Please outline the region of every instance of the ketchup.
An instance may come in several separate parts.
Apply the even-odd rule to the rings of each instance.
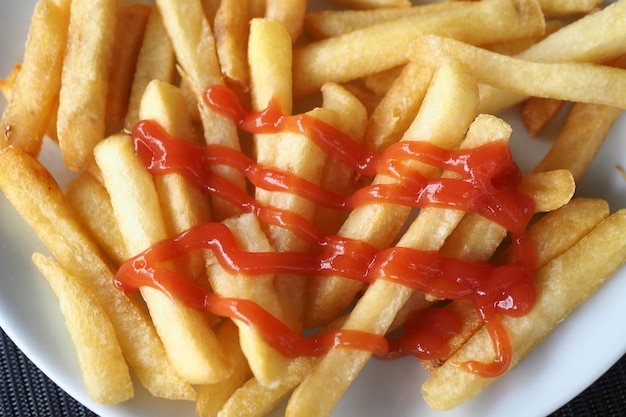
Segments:
[[[396,179],[395,183],[364,186],[351,196],[338,195],[285,171],[260,165],[241,152],[215,145],[199,146],[172,137],[154,121],[140,121],[132,131],[136,153],[150,172],[156,175],[177,172],[204,191],[234,204],[243,212],[253,213],[262,222],[287,228],[311,245],[311,252],[246,252],[239,247],[231,231],[221,223],[202,224],[155,245],[124,263],[116,274],[116,285],[124,291],[135,291],[144,285],[157,288],[195,308],[224,317],[236,318],[256,327],[268,343],[287,357],[320,355],[336,347],[367,350],[382,358],[408,354],[427,359],[439,357],[446,351],[449,339],[461,329],[459,319],[443,308],[433,308],[414,314],[405,322],[402,337],[389,340],[382,336],[344,329],[304,338],[259,306],[249,300],[222,298],[161,266],[167,261],[196,250],[210,249],[222,267],[231,272],[253,276],[271,273],[325,276],[336,275],[369,283],[376,279],[386,279],[448,300],[471,299],[491,335],[496,353],[495,362],[488,364],[469,362],[462,364],[467,370],[486,376],[496,376],[507,370],[511,360],[511,348],[508,336],[499,319],[500,314],[517,316],[527,313],[534,303],[535,291],[532,282],[536,259],[524,231],[534,211],[533,201],[518,190],[521,174],[505,143],[497,142],[474,149],[446,150],[425,142],[400,142],[377,154],[359,145],[329,125],[308,115],[284,116],[276,99],[259,113],[244,109],[234,93],[222,85],[208,88],[204,100],[211,108],[232,119],[240,129],[251,133],[296,132],[306,135],[323,149],[362,176],[385,175]],[[378,250],[365,242],[326,233],[298,214],[264,205],[207,166],[228,165],[242,172],[254,186],[269,190],[295,193],[323,206],[338,210],[350,210],[371,203],[401,204],[417,208],[430,207],[452,208],[477,213],[510,230],[516,253],[516,262],[504,265],[494,265],[488,262],[473,263],[442,256],[436,252],[394,247]],[[459,178],[427,178],[411,169],[408,161],[417,161],[457,173]]]

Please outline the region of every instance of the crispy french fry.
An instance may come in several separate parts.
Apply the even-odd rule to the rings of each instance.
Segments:
[[[194,94],[202,122],[204,133],[204,138],[207,143],[216,144],[239,150],[240,144],[235,125],[231,120],[211,110],[206,104],[203,97],[206,88],[213,85],[220,85],[224,84],[218,61],[214,35],[210,25],[204,13],[200,0],[194,0],[182,2],[174,0],[157,0],[156,4],[164,19],[164,23],[172,43],[185,82],[189,83],[191,90]],[[213,214],[216,219],[223,219],[239,212],[231,204],[219,199],[213,199]],[[242,188],[246,188],[243,175],[230,167],[215,167],[215,171]]]
[[[125,129],[130,131],[139,120],[139,106],[145,90],[150,81],[155,80],[159,80],[167,82],[172,82],[174,77],[175,57],[171,43],[168,37],[160,14],[157,8],[153,8],[146,24],[142,45],[137,59],[125,122]]]
[[[132,88],[134,71],[143,40],[148,18],[151,13],[151,7],[141,4],[132,4],[117,9],[114,39],[112,50],[112,60],[115,64],[109,66],[106,111],[107,117],[115,124],[121,123],[127,112],[129,96]]]
[[[16,76],[7,98],[7,105],[0,120],[0,147],[10,144],[24,148],[29,153],[38,156],[42,141],[47,131],[50,115],[54,109],[54,103],[61,81],[61,75],[69,22],[69,8],[63,9],[50,0],[40,0],[34,10],[23,60],[19,73],[15,71]]]
[[[378,24],[335,37],[304,45],[294,49],[294,96],[299,97],[317,91],[325,82],[346,82],[366,75],[376,73],[406,63],[409,44],[415,39],[428,33],[432,33],[461,39],[472,44],[480,44],[491,43],[497,40],[513,39],[542,33],[545,26],[544,19],[538,4],[533,1],[489,0],[472,3],[472,7],[441,14],[437,13],[407,17],[399,20]],[[371,44],[386,45],[386,48],[371,48]],[[498,19],[498,25],[494,24],[493,19]]]
[[[8,147],[0,152],[0,186],[7,197],[41,239],[64,269],[81,280],[93,293],[110,318],[115,328],[116,335],[126,358],[141,382],[153,395],[168,398],[189,400],[196,397],[193,388],[178,376],[169,363],[160,340],[149,318],[137,302],[120,291],[113,285],[113,274],[102,258],[96,245],[78,224],[57,183],[43,166],[19,148]]]
[[[129,251],[129,256],[139,253],[157,242],[166,238],[167,233],[156,190],[152,177],[135,155],[130,137],[123,134],[118,134],[100,142],[94,150],[95,159],[102,172],[105,187],[109,193],[119,226]],[[223,379],[229,375],[229,363],[216,337],[202,313],[189,307],[179,300],[173,300],[159,290],[143,286],[140,291],[148,307],[153,321],[170,361],[180,375],[191,383],[212,383]]]
[[[247,46],[249,34],[249,25],[250,17],[248,1],[225,0],[220,2],[219,8],[217,10],[214,22],[214,30],[217,53],[221,67],[221,71],[227,84],[241,94],[248,92],[250,88],[249,83],[249,71],[247,59]]]
[[[49,283],[58,299],[61,311],[75,348],[86,388],[94,402],[106,404],[116,404],[127,400],[133,397],[134,392],[129,370],[116,337],[114,328],[105,312],[91,293],[77,278],[72,276],[53,260],[36,252],[33,256],[33,261]]]
[[[602,104],[626,108],[626,91],[621,91],[620,86],[626,85],[626,70],[612,67],[583,63],[547,63],[533,62],[498,54],[451,39],[431,35],[427,35],[415,41],[412,45],[410,55],[419,62],[428,65],[435,65],[443,57],[454,57],[462,61],[476,78],[477,82],[512,91],[527,96],[535,96],[598,104]]]
[[[211,219],[211,208],[207,197],[202,191],[192,186],[181,174],[173,173],[155,177],[154,181],[163,213],[167,235],[175,235],[196,225],[207,222]],[[191,115],[187,110],[184,97],[178,88],[161,81],[153,80],[147,87],[140,105],[139,118],[146,120],[153,120],[160,124],[169,134],[181,140],[195,143],[199,142],[196,137]],[[194,280],[205,274],[204,257],[202,253],[193,253],[184,257],[178,264],[179,271],[184,275]]]
[[[128,252],[117,223],[108,194],[102,183],[90,174],[86,173],[73,179],[66,185],[65,194],[68,202],[76,212],[77,216],[108,257],[118,265],[126,259]]]
[[[105,112],[107,92],[107,80],[114,39],[116,0],[77,0],[71,2],[69,28],[62,73],[57,124],[57,134],[65,165],[71,171],[79,171],[84,169],[92,158],[93,148],[105,136]]]
[[[220,326],[216,333],[220,341],[228,355],[233,368],[232,372],[226,380],[214,384],[197,386],[196,413],[199,417],[217,417],[220,413],[225,404],[235,391],[241,387],[252,375],[245,356],[241,350],[238,327],[230,320],[225,320]]]
[[[315,11],[307,13],[305,17],[305,30],[315,39],[321,39],[333,37],[372,25],[403,18],[409,15],[423,14],[441,12],[468,7],[471,3],[463,2],[444,2],[431,4],[415,5],[409,8],[404,7],[371,9],[367,10],[331,10]]]
[[[512,367],[516,365],[541,340],[578,305],[592,294],[626,259],[626,236],[621,232],[626,225],[626,212],[618,211],[602,222],[575,245],[537,271],[535,278],[538,295],[535,305],[529,313],[521,317],[514,318],[505,316],[501,319],[510,339],[513,349]],[[435,371],[422,386],[422,394],[429,405],[436,410],[449,409],[476,395],[499,378],[484,378],[466,371],[458,365],[468,360],[489,361],[493,359],[493,346],[487,331],[483,328],[478,332],[449,360]]]
[[[568,169],[576,181],[580,180],[584,175],[597,154],[606,136],[618,118],[623,112],[621,108],[597,104],[575,103],[572,108],[564,126],[557,136],[554,143],[548,152],[535,168],[536,172],[558,169]]]

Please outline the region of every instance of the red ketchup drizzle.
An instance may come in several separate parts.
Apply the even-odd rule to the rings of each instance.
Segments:
[[[327,276],[336,275],[367,282],[382,278],[450,300],[470,299],[488,327],[497,357],[492,363],[465,362],[462,366],[483,376],[496,376],[508,369],[512,352],[508,336],[499,319],[498,314],[523,315],[532,307],[535,297],[532,281],[535,264],[534,253],[523,233],[534,210],[532,199],[517,190],[521,175],[506,145],[499,142],[469,150],[449,151],[424,142],[402,142],[391,146],[380,155],[363,148],[329,125],[307,115],[284,116],[275,100],[262,112],[251,112],[245,109],[229,89],[217,86],[206,90],[206,102],[213,109],[233,119],[240,129],[253,133],[288,131],[303,133],[364,177],[382,174],[396,178],[398,183],[363,187],[351,197],[339,196],[284,171],[259,165],[242,153],[214,145],[200,147],[171,137],[154,121],[139,122],[132,133],[137,154],[152,174],[179,173],[209,194],[225,199],[258,217],[260,221],[288,228],[309,243],[314,250],[306,253],[245,252],[238,247],[231,231],[221,223],[202,224],[157,244],[123,264],[116,275],[116,285],[126,291],[135,291],[143,286],[155,287],[195,308],[225,317],[237,318],[257,327],[268,342],[285,356],[320,355],[333,348],[363,349],[383,357],[411,354],[426,359],[439,357],[445,352],[449,338],[459,330],[459,320],[444,309],[434,308],[414,315],[405,323],[402,337],[389,341],[381,336],[343,329],[316,336],[303,338],[256,304],[246,300],[221,298],[159,265],[194,250],[211,249],[225,270],[253,276],[274,273]],[[442,256],[437,253],[398,247],[377,250],[364,242],[326,234],[297,214],[262,205],[251,196],[206,167],[226,164],[241,171],[255,186],[271,190],[292,192],[325,206],[340,210],[349,210],[367,204],[384,202],[411,206],[453,208],[477,213],[502,225],[510,231],[516,252],[515,263],[498,266],[486,262],[472,263]],[[427,178],[408,168],[408,160],[415,160],[457,173],[460,178]]]

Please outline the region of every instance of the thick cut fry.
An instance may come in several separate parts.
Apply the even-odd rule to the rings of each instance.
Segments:
[[[76,278],[67,273],[64,269],[53,260],[35,252],[33,256],[33,261],[49,283],[58,299],[61,311],[75,348],[86,388],[94,402],[105,404],[116,404],[127,400],[133,397],[134,392],[130,374],[118,342],[116,338],[114,329],[108,317],[89,290]]]
[[[418,140],[427,141],[445,148],[454,148],[460,142],[471,122],[476,117],[475,108],[478,102],[476,85],[464,72],[462,68],[454,63],[439,68],[434,75],[420,111],[401,140]],[[338,234],[345,237],[366,241],[374,247],[380,248],[389,246],[410,213],[410,208],[391,204],[371,204],[352,211]],[[346,308],[363,286],[363,283],[336,276],[330,277],[313,277],[309,286],[309,303],[307,309],[306,324],[313,325],[328,322]],[[416,163],[414,169],[423,175],[430,176],[436,174],[432,166]],[[377,176],[374,183],[384,183],[390,181],[388,177]]]
[[[70,208],[59,187],[47,170],[35,160],[19,148],[8,147],[0,152],[0,186],[7,197],[48,248],[63,268],[83,282],[93,293],[112,321],[119,342],[126,358],[141,382],[153,395],[173,399],[192,399],[196,396],[191,386],[181,379],[170,365],[160,340],[148,316],[137,302],[120,291],[113,285],[113,274],[101,257],[98,248],[77,223],[75,214]]]
[[[220,326],[216,333],[233,367],[232,371],[228,378],[215,384],[197,386],[196,413],[199,417],[217,417],[220,413],[225,404],[234,392],[242,386],[252,375],[248,365],[247,360],[241,349],[237,326],[230,320],[225,320]]]
[[[444,57],[453,56],[463,62],[478,82],[518,93],[527,96],[545,97],[580,102],[610,105],[626,109],[626,70],[612,67],[583,63],[543,63],[527,61],[502,55],[448,38],[426,35],[412,44],[410,54],[413,59],[420,63],[433,66]]]
[[[195,97],[202,121],[205,142],[209,144],[216,144],[239,150],[240,144],[235,125],[230,119],[215,112],[208,107],[204,100],[204,91],[211,86],[224,84],[217,56],[215,41],[211,27],[204,13],[200,0],[179,1],[175,0],[157,0],[156,4],[160,11],[176,55],[184,81],[188,83]],[[212,200],[214,217],[218,220],[226,218],[238,213],[238,210],[229,203],[217,198]],[[220,166],[214,170],[241,188],[246,187],[243,175],[236,170],[228,167]]]
[[[346,82],[366,75],[376,73],[406,63],[408,47],[412,41],[421,36],[430,33],[462,39],[466,42],[478,45],[539,34],[543,33],[545,23],[538,4],[531,0],[488,0],[474,3],[470,7],[445,13],[411,16],[398,20],[375,25],[335,37],[297,47],[294,51],[294,96],[302,96],[316,91],[326,82]],[[375,49],[369,45],[386,45]]]
[[[222,0],[217,10],[214,22],[214,33],[217,53],[222,73],[227,84],[229,85],[240,94],[248,93],[249,89],[249,71],[247,59],[247,48],[249,33],[249,28],[250,14],[247,0]]]
[[[208,222],[211,217],[211,210],[208,198],[203,192],[188,182],[181,174],[175,173],[156,176],[154,180],[163,214],[168,236],[180,233],[196,225]],[[183,141],[198,143],[193,125],[191,114],[187,111],[185,100],[180,89],[162,81],[153,80],[146,88],[139,110],[139,117],[144,120],[152,120],[158,123],[172,136]],[[206,274],[203,253],[197,252],[184,256],[178,264],[178,270],[184,275],[194,280]]]
[[[130,131],[139,120],[139,108],[141,99],[148,84],[153,80],[159,80],[167,82],[173,82],[175,63],[175,55],[160,14],[157,8],[153,8],[146,24],[142,45],[137,59],[125,122],[125,129]]]
[[[537,271],[535,278],[538,294],[536,302],[532,310],[524,316],[515,318],[503,315],[502,320],[513,348],[512,366],[516,365],[524,357],[560,322],[577,306],[592,294],[626,259],[626,235],[622,232],[626,226],[626,211],[621,210],[612,215],[601,223],[575,245],[564,253]],[[432,374],[422,386],[422,394],[429,405],[436,410],[444,410],[449,409],[475,396],[498,378],[484,378],[466,371],[458,365],[468,360],[476,360],[486,362],[493,360],[494,354],[492,343],[488,333],[484,327],[478,332],[449,360]]]
[[[61,83],[61,77],[69,20],[69,8],[63,9],[50,0],[43,0],[37,3],[33,14],[22,65],[11,88],[11,93],[7,97],[7,105],[0,121],[0,148],[10,144],[23,148],[32,155],[38,155],[43,139],[47,131],[50,115],[54,109],[55,98]]]
[[[584,175],[597,154],[605,138],[618,118],[624,112],[620,108],[604,105],[581,103],[575,103],[571,110],[566,123],[548,152],[535,168],[536,172],[558,169],[568,169],[576,181],[580,180]]]
[[[167,237],[166,229],[153,179],[135,155],[130,137],[122,133],[100,142],[94,150],[95,159],[102,172],[105,186],[108,190],[119,226],[129,251],[129,256],[135,255]],[[227,377],[229,372],[229,363],[216,337],[202,313],[187,306],[181,300],[173,300],[159,290],[143,286],[140,290],[171,363],[183,378],[192,383],[213,383]]]
[[[92,159],[93,147],[105,137],[105,114],[107,91],[107,80],[114,38],[116,0],[72,0],[68,36],[62,73],[57,124],[57,134],[65,165],[71,171],[82,171]]]
[[[152,10],[150,6],[139,4],[134,4],[118,8],[116,14],[116,22],[112,55],[112,63],[109,67],[106,109],[107,117],[115,124],[121,123],[127,112],[129,96],[131,91],[134,71],[143,40],[147,21]]]
[[[108,194],[102,183],[90,174],[86,173],[73,179],[66,187],[65,192],[68,202],[75,211],[77,216],[108,257],[118,265],[122,263],[129,254],[118,226]]]

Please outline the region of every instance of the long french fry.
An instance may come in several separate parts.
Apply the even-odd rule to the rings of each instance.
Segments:
[[[33,256],[33,262],[48,281],[58,299],[69,332],[76,350],[86,388],[94,402],[105,404],[116,404],[127,400],[133,397],[134,391],[129,371],[120,346],[115,335],[115,331],[108,317],[93,295],[77,278],[70,275],[52,259],[36,252]]]
[[[247,93],[250,89],[249,82],[249,71],[247,59],[247,46],[249,34],[249,28],[250,14],[247,0],[240,1],[234,0],[225,0],[220,2],[219,8],[217,9],[214,21],[214,31],[217,53],[222,73],[227,84],[241,94]]]
[[[391,68],[407,62],[406,54],[410,43],[418,37],[430,33],[462,39],[466,42],[479,45],[500,40],[513,39],[542,33],[545,27],[544,19],[538,4],[533,1],[489,0],[484,2],[473,3],[471,8],[456,10],[443,14],[434,14],[411,16],[395,21],[378,24],[335,37],[297,47],[294,51],[294,95],[298,97],[317,91],[325,82],[344,82]],[[370,48],[371,44],[386,45],[386,48]],[[494,25],[494,18],[500,23]]]
[[[501,319],[510,339],[513,349],[512,367],[516,365],[541,340],[578,305],[592,294],[626,259],[626,236],[621,232],[626,225],[626,212],[622,210],[615,213],[601,223],[574,246],[539,270],[535,275],[538,297],[532,310],[524,316],[514,318],[505,316]],[[422,394],[429,405],[438,410],[449,409],[476,395],[489,385],[495,382],[498,378],[484,378],[464,370],[458,365],[468,360],[491,361],[494,355],[491,341],[487,331],[483,328],[478,332],[449,360],[432,374],[422,386]]]
[[[154,183],[152,177],[136,156],[129,135],[118,134],[100,142],[94,150],[95,159],[102,172],[105,186],[108,190],[119,226],[129,251],[129,256],[139,253],[157,242],[166,238],[167,233]],[[229,363],[216,337],[202,313],[187,306],[181,300],[172,300],[160,291],[149,287],[143,287],[140,291],[149,308],[151,316],[171,363],[183,378],[192,383],[209,383],[216,382],[228,376],[229,370]]]
[[[304,17],[306,10],[307,2],[303,0],[267,0],[265,16],[267,19],[276,20],[282,22],[290,36],[294,43],[299,37],[303,29],[304,23]]]
[[[41,239],[64,269],[81,280],[93,293],[110,318],[115,328],[117,337],[127,360],[142,383],[153,395],[168,398],[189,400],[195,398],[195,393],[190,385],[180,378],[170,365],[160,340],[151,321],[140,304],[117,289],[113,283],[113,274],[102,258],[96,245],[87,235],[76,221],[76,217],[64,197],[57,183],[43,166],[20,149],[13,147],[8,147],[0,152],[0,186],[7,197]]]
[[[10,144],[24,148],[29,153],[36,156],[39,152],[43,138],[47,132],[50,115],[54,109],[55,97],[59,89],[69,21],[69,8],[63,9],[51,1],[43,0],[38,2],[34,10],[23,60],[20,70],[12,86],[0,123],[0,148]]]
[[[444,56],[453,56],[464,63],[478,82],[529,96],[553,98],[579,102],[602,104],[626,108],[626,90],[619,87],[626,85],[626,70],[612,67],[583,63],[547,63],[533,62],[498,54],[451,39],[430,35],[417,39],[412,45],[410,54],[414,60],[427,65],[435,65]]]
[[[68,42],[66,47],[62,73],[57,124],[57,132],[60,146],[65,164],[70,171],[82,171],[92,159],[93,147],[105,137],[105,114],[107,91],[107,81],[114,37],[116,0],[78,0],[71,2],[71,7],[68,34]]]

